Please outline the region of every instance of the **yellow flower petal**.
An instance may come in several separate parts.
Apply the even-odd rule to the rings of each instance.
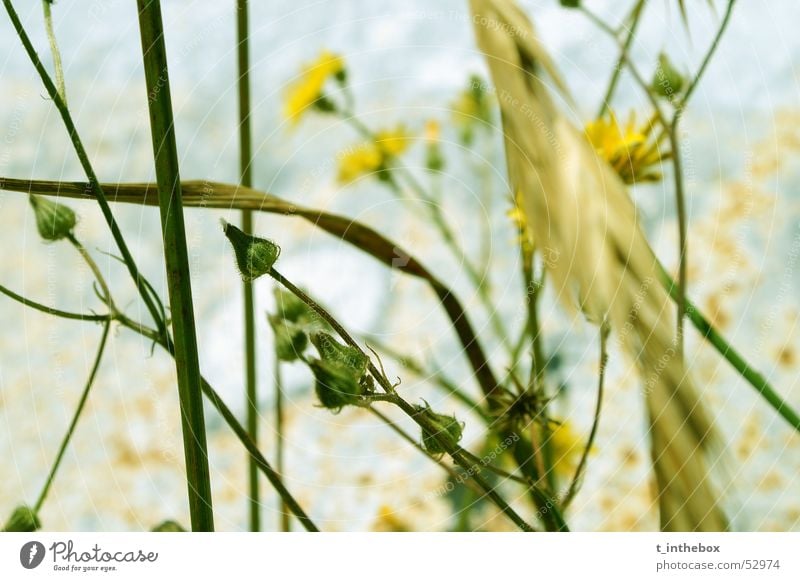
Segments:
[[[300,77],[292,83],[286,93],[284,107],[284,115],[295,124],[299,121],[303,114],[307,110],[322,97],[325,83],[332,77],[344,72],[345,68],[343,57],[327,50],[323,50],[317,60],[304,66]]]

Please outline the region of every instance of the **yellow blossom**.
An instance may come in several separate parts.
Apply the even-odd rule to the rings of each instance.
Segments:
[[[646,181],[657,181],[661,179],[661,175],[656,166],[660,166],[661,161],[668,158],[670,154],[661,151],[661,144],[664,134],[654,139],[650,138],[653,123],[648,123],[641,128],[637,128],[635,114],[631,113],[624,127],[620,125],[615,114],[611,113],[587,124],[585,130],[586,137],[600,156],[607,161],[627,184]]]
[[[578,435],[567,420],[556,425],[550,432],[550,443],[553,455],[553,467],[557,475],[561,477],[568,478],[572,476],[577,468],[578,463],[584,451],[585,443],[583,439]]]
[[[507,215],[516,227],[518,232],[518,242],[526,255],[532,254],[533,250],[533,238],[526,215],[520,204],[520,192],[518,191],[514,201],[513,207],[507,211]]]
[[[395,129],[378,131],[375,135],[375,142],[379,149],[389,156],[396,156],[400,155],[407,150],[412,139],[412,137],[402,125],[398,125]]]
[[[392,157],[399,156],[407,150],[413,138],[409,132],[401,125],[393,129],[381,130],[375,133],[373,141],[365,142],[349,149],[339,155],[339,161],[338,182],[343,183],[349,183],[364,175],[379,172],[387,167]]]
[[[436,120],[431,119],[426,122],[424,131],[425,139],[428,143],[435,143],[439,141],[441,136],[441,127],[440,123]]]
[[[305,65],[301,74],[297,80],[292,83],[286,94],[284,109],[284,114],[291,122],[296,124],[307,109],[319,103],[324,96],[323,91],[325,83],[332,77],[341,77],[345,71],[344,59],[339,55],[324,49],[315,62]]]
[[[366,143],[343,152],[339,157],[339,164],[338,179],[340,183],[349,183],[364,175],[377,171],[383,164],[383,154],[377,146],[373,143]]]

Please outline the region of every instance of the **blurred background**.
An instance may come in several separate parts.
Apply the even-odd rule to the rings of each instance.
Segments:
[[[295,202],[347,215],[375,227],[413,253],[456,290],[482,336],[498,373],[509,363],[469,282],[433,229],[374,179],[343,185],[336,181],[338,153],[360,140],[354,130],[333,117],[310,114],[294,127],[282,115],[287,84],[325,48],[343,54],[361,121],[376,129],[402,123],[419,141],[405,159],[423,177],[425,124],[438,120],[446,166],[441,182],[442,206],[467,254],[478,259],[480,231],[491,232],[487,262],[498,316],[517,333],[525,307],[499,131],[474,148],[464,147],[451,123],[453,105],[474,73],[486,77],[465,0],[350,0],[343,2],[268,0],[250,6],[255,187]],[[800,112],[798,2],[757,0],[737,3],[729,29],[684,118],[682,139],[690,216],[690,295],[722,332],[794,407],[800,407],[800,271]],[[40,514],[45,530],[147,530],[166,518],[189,524],[173,360],[140,337],[118,328],[54,486]],[[451,498],[440,493],[445,474],[364,410],[345,410],[337,416],[317,407],[307,367],[284,365],[287,413],[285,482],[323,530],[449,530],[455,527]],[[78,399],[101,333],[100,326],[51,318],[0,296],[0,516],[36,499]],[[391,346],[445,372],[476,398],[480,394],[434,294],[421,282],[391,272],[366,255],[294,218],[263,215],[256,215],[256,232],[281,244],[280,270],[326,304],[353,333]],[[63,60],[70,108],[101,182],[155,181],[135,3],[121,0],[58,1],[52,11]],[[235,16],[233,2],[163,1],[182,178],[238,182]],[[708,396],[729,446],[742,526],[753,530],[800,530],[800,437],[691,330],[687,339],[692,372]],[[612,348],[605,408],[583,487],[567,515],[573,530],[656,530],[642,397],[629,360]],[[240,417],[244,417],[241,283],[218,219],[239,222],[239,211],[186,209],[186,217],[202,372]],[[84,180],[60,119],[6,17],[1,17],[0,33],[0,177]],[[0,192],[0,283],[32,299],[79,313],[101,308],[91,289],[92,275],[68,245],[42,245],[25,194]],[[580,13],[563,9],[556,0],[521,1],[576,97],[572,120],[581,126],[594,117],[617,57],[617,47]],[[563,390],[557,410],[584,439],[592,422],[597,370],[596,330],[579,317],[567,316],[546,292],[542,308],[545,348],[555,357],[551,373]],[[722,3],[688,2],[689,30],[683,25],[676,1],[656,0],[649,5],[631,54],[642,70],[653,71],[659,51],[667,51],[681,71],[695,71],[721,18]],[[247,525],[246,453],[212,409],[206,410],[217,529],[244,531]],[[118,303],[138,320],[149,320],[123,268],[107,254],[114,248],[96,203],[67,201],[81,215],[77,233],[107,274]],[[274,308],[270,280],[256,282],[261,446],[270,459],[275,448],[272,337],[265,315]],[[158,209],[119,205],[113,207],[137,262],[165,298]],[[654,249],[674,269],[677,243],[672,182],[668,179],[633,190]],[[387,357],[388,376],[400,376],[407,399],[423,399],[466,422],[464,446],[478,450],[484,433],[476,414]],[[14,3],[46,66],[51,66],[40,3]],[[613,105],[623,120],[631,109],[646,117],[649,104],[624,74]],[[502,530],[510,526],[487,505],[472,512],[469,529]],[[617,23],[630,9],[630,1],[587,1],[606,20]],[[262,482],[264,529],[278,528],[278,503],[266,481]],[[476,182],[474,167],[483,167],[487,182]]]

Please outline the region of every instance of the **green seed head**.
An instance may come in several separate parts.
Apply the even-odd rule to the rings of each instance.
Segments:
[[[431,424],[436,427],[435,431],[422,428],[422,438],[423,446],[430,454],[437,455],[444,454],[447,450],[447,446],[443,445],[439,440],[443,440],[451,446],[456,446],[463,436],[464,423],[458,421],[455,417],[436,413],[426,406],[416,406],[418,411],[424,414]]]
[[[685,85],[685,80],[682,74],[673,66],[666,53],[660,53],[658,61],[658,66],[656,70],[652,84],[654,90],[658,95],[667,99],[671,99],[680,94]]]
[[[352,368],[344,364],[328,360],[312,360],[309,364],[316,380],[315,389],[318,398],[322,406],[337,413],[344,406],[354,403],[364,391],[364,387],[361,382],[359,377]]]
[[[4,527],[2,532],[33,532],[41,528],[41,523],[36,513],[30,507],[22,505],[16,508],[8,521]]]
[[[31,195],[29,199],[35,214],[37,228],[40,235],[44,240],[50,242],[60,240],[72,234],[77,221],[76,215],[69,207],[52,201],[44,197]]]
[[[241,230],[223,220],[222,223],[224,232],[233,247],[238,267],[244,282],[250,282],[269,272],[277,260],[280,254],[280,247],[271,241],[246,234]]]

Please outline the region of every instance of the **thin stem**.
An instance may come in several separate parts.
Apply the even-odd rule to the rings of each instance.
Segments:
[[[371,359],[337,320],[320,305],[273,268],[267,273],[312,309],[335,330],[340,337],[349,345],[357,349],[360,353],[369,360],[368,370],[388,396],[391,403],[399,407],[424,430],[431,434],[439,444],[458,465],[468,473],[483,490],[487,497],[507,515],[521,530],[530,531],[535,530],[518,515],[510,505],[481,477],[473,470],[473,466],[463,455],[460,448],[440,433],[440,428],[432,422],[418,409],[398,395],[389,381],[375,366]]]
[[[86,249],[72,233],[66,237],[69,241],[78,252],[89,267],[93,274],[103,294],[105,304],[110,308],[112,312],[116,311],[111,293],[106,281],[94,259]]]
[[[249,66],[248,4],[246,0],[237,0],[237,46],[239,121],[240,167],[240,184],[245,187],[252,187],[252,144]],[[243,292],[246,392],[248,433],[254,441],[258,441],[258,410],[256,353],[255,305],[252,282],[244,281]],[[249,468],[250,531],[260,531],[260,516],[259,487],[257,466],[254,460],[250,457]],[[251,235],[253,227],[252,210],[242,210],[242,231]]]
[[[106,321],[104,325],[102,334],[93,365],[81,396],[71,422],[63,439],[56,457],[47,478],[34,507],[33,512],[38,513],[42,507],[64,455],[66,449],[72,437],[81,414],[84,408],[101,362],[107,342],[111,323],[110,321]]]
[[[688,286],[688,238],[687,227],[688,219],[686,214],[684,184],[681,155],[678,149],[679,140],[678,133],[678,126],[689,99],[698,85],[714,54],[729,22],[735,0],[729,0],[724,16],[710,47],[706,53],[700,67],[680,101],[677,105],[669,129],[669,134],[672,150],[679,232],[679,258],[677,314],[677,338],[678,353],[682,358],[684,345],[684,322],[686,314]]]
[[[284,474],[285,470],[284,415],[284,401],[283,385],[281,369],[281,362],[275,348],[274,369],[275,399],[274,409],[276,442],[276,469],[279,474]],[[281,500],[280,528],[283,532],[287,532],[291,531],[290,514],[285,502]]]
[[[51,0],[42,0],[46,33],[47,35],[53,60],[57,89],[64,103],[67,104],[66,89],[61,56],[54,30],[52,19],[51,6]]]
[[[165,43],[160,4],[160,0],[137,0],[139,19],[156,175],[158,186],[168,290],[174,335],[175,357],[179,394],[192,531],[213,531],[214,525],[198,352],[193,307],[188,253],[186,241],[176,141],[175,137]]]
[[[607,342],[609,331],[608,326],[602,325],[600,333],[600,351],[597,398],[593,421],[588,440],[581,457],[571,484],[561,504],[563,511],[567,508],[573,499],[582,481],[589,455],[594,443],[598,429],[601,414],[604,391],[605,374],[608,360]]]
[[[15,293],[4,286],[0,285],[0,293],[1,293],[26,306],[47,314],[67,319],[84,321],[101,322],[108,322],[114,317],[110,314],[101,315],[76,313],[64,311],[50,307],[24,297]]]
[[[125,264],[147,308],[160,331],[165,332],[164,323],[161,318],[158,308],[146,281],[139,271],[110,208],[106,195],[98,180],[65,102],[62,98],[35,50],[10,0],[2,0],[14,28],[30,59],[41,79],[49,96],[58,110],[82,167],[89,182],[85,186],[85,194],[89,194],[97,201]]]
[[[638,0],[629,16],[626,20],[632,22],[627,29],[627,36],[621,47],[621,53],[615,66],[610,80],[597,115],[598,118],[602,117],[608,109],[612,100],[614,93],[621,75],[622,70],[626,60],[626,56],[632,44],[643,10],[646,0]]]
[[[744,359],[716,330],[693,303],[687,299],[687,316],[694,326],[700,333],[702,338],[708,341],[733,367],[739,374],[759,392],[769,405],[777,411],[796,431],[800,432],[800,416],[777,392],[771,385],[766,378],[753,368]],[[675,282],[660,263],[659,267],[662,283],[675,300],[679,292]]]

